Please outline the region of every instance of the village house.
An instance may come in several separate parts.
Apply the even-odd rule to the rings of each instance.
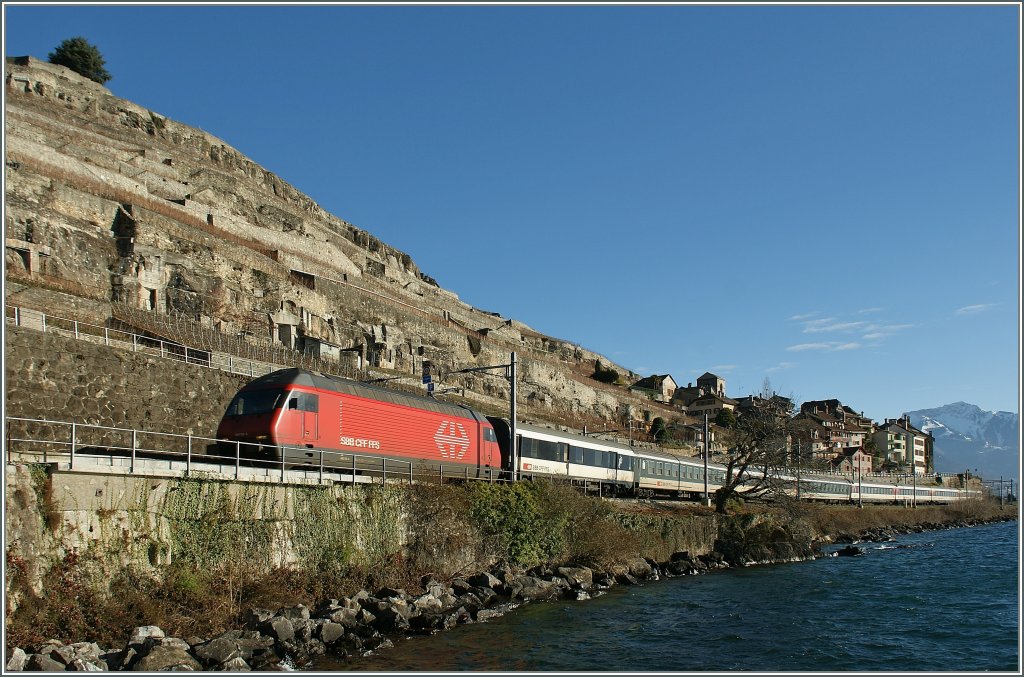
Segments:
[[[831,463],[845,448],[864,448],[870,441],[875,430],[875,424],[871,419],[843,404],[837,399],[804,402],[793,422],[796,433],[793,441],[798,444],[809,444],[811,456],[814,460]]]
[[[720,398],[727,399],[725,395],[725,380],[709,372],[705,373],[697,379],[696,386],[691,382],[685,387],[675,389],[671,404],[687,412],[692,403],[700,398],[710,395],[714,395]]]
[[[652,399],[659,402],[667,403],[671,401],[677,389],[677,385],[671,375],[666,374],[664,375],[652,375],[638,381],[628,388],[629,390],[648,396]]]
[[[848,447],[841,450],[840,452],[831,462],[833,469],[845,473],[857,473],[861,475],[867,474],[872,472],[872,457],[860,447]]]
[[[920,430],[913,426],[906,415],[898,419],[886,419],[884,424],[880,426],[873,436],[876,457],[882,460],[885,467],[892,469],[903,469],[913,465],[915,474],[924,474],[932,472],[933,464],[933,449],[934,439],[931,434]]]

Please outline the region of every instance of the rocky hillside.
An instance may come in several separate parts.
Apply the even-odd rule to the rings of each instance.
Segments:
[[[648,421],[655,416],[682,418],[675,410],[590,378],[597,360],[618,370],[627,385],[640,377],[573,342],[546,336],[512,319],[472,308],[423,272],[407,254],[319,207],[313,200],[212,135],[111,95],[109,90],[66,69],[24,56],[6,62],[6,304],[99,324],[118,322],[163,338],[233,344],[240,350],[266,344],[323,357],[335,372],[356,376],[409,376],[398,381],[416,386],[424,359],[444,370],[506,363],[512,350],[520,360],[519,403],[522,416],[533,420],[619,428],[627,420]],[[467,401],[491,414],[507,411],[508,385],[504,379],[479,374],[448,377],[441,386],[462,387]]]

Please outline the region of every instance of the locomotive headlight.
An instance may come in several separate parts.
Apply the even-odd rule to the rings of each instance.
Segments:
[[[259,441],[263,441],[269,439],[269,435],[258,435],[254,438]]]

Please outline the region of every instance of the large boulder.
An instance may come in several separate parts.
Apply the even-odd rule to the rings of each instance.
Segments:
[[[472,594],[477,598],[478,598],[482,606],[489,606],[498,599],[498,594],[493,590],[489,588],[473,587],[470,592]]]
[[[360,612],[346,607],[342,607],[331,614],[328,618],[333,622],[341,625],[349,630],[354,629],[359,623],[358,617]]]
[[[521,576],[516,578],[509,591],[509,596],[514,599],[533,600],[543,600],[552,599],[560,595],[560,587],[553,582],[530,576]]]
[[[141,626],[134,628],[128,641],[128,645],[143,645],[147,640],[151,639],[155,640],[164,638],[165,634],[163,630],[157,626]]]
[[[311,618],[310,610],[304,605],[300,604],[293,607],[283,608],[279,609],[275,615],[286,618],[290,620],[307,620]]]
[[[294,628],[291,621],[287,618],[276,616],[261,625],[259,629],[264,634],[266,634],[278,641],[289,641],[293,639],[295,635]]]
[[[231,672],[238,672],[249,671],[252,669],[244,659],[239,656],[237,656],[227,661],[220,666],[221,670]]]
[[[28,659],[25,670],[31,671],[54,672],[66,671],[66,666],[62,663],[42,654],[32,654]]]
[[[21,671],[25,669],[29,658],[25,651],[19,647],[15,647],[10,653],[5,667],[7,671]]]
[[[218,637],[206,643],[193,648],[193,653],[203,664],[206,668],[220,666],[225,663],[236,657],[241,657],[242,653],[239,648],[237,641],[223,637]]]
[[[156,645],[146,655],[137,661],[133,667],[133,671],[147,672],[172,670],[177,671],[202,671],[202,665],[185,650],[171,646]]]
[[[329,646],[335,643],[343,637],[344,637],[346,628],[344,625],[330,621],[325,621],[318,627],[317,636],[325,645]]]
[[[410,623],[408,615],[403,613],[404,609],[400,609],[398,605],[381,602],[373,612],[374,617],[373,626],[379,631],[388,633],[393,632],[400,632],[409,629]]]
[[[644,557],[634,557],[626,560],[625,565],[630,575],[638,579],[650,578],[654,571],[649,562]]]
[[[500,589],[503,585],[503,581],[491,574],[486,572],[482,572],[473,576],[468,579],[468,583],[472,586],[486,588],[490,588],[496,590]]]
[[[273,612],[267,609],[259,608],[250,608],[242,617],[243,624],[246,629],[255,630],[262,624],[270,620],[274,616]]]
[[[438,597],[431,593],[426,593],[412,599],[411,604],[419,613],[428,612],[437,612],[442,609],[442,605]]]
[[[560,577],[566,580],[569,586],[576,589],[581,589],[585,590],[591,588],[593,584],[593,572],[590,568],[584,567],[558,567],[557,572]]]

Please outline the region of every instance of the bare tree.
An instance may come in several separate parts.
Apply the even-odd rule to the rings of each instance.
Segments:
[[[779,495],[791,487],[792,482],[780,479],[779,475],[787,469],[790,451],[790,425],[792,410],[789,402],[780,398],[761,401],[758,406],[740,416],[731,427],[725,429],[724,437],[728,446],[725,463],[725,474],[721,487],[714,495],[716,511],[724,514],[729,501],[735,498],[752,498]]]

